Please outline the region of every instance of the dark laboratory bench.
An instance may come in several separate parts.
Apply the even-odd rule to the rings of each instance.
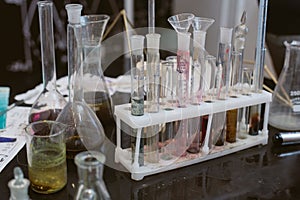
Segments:
[[[219,158],[182,168],[146,177],[140,181],[135,181],[131,179],[129,173],[118,171],[108,167],[104,167],[104,180],[113,200],[135,200],[140,199],[147,200],[188,199],[186,200],[197,199],[273,199],[300,199],[300,177],[299,173],[300,159],[300,145],[280,147],[274,147],[269,136],[269,142],[267,145],[254,147]],[[68,182],[66,187],[62,190],[56,193],[47,195],[38,194],[29,189],[29,194],[32,200],[56,199],[60,200],[73,199],[78,180],[76,167],[72,160],[68,160]],[[26,149],[24,147],[12,161],[0,174],[0,183],[1,199],[5,200],[9,198],[10,193],[7,184],[9,180],[13,178],[13,167],[20,166],[27,178],[28,176],[27,170]],[[269,132],[270,136],[276,133],[276,129],[269,127]]]

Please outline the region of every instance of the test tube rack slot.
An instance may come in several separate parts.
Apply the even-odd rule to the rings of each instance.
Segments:
[[[199,105],[188,105],[184,108],[176,108],[172,110],[165,110],[161,109],[158,113],[146,113],[142,116],[132,116],[130,110],[130,104],[124,104],[115,106],[115,111],[117,131],[117,143],[115,151],[115,162],[120,163],[131,173],[131,178],[134,180],[141,180],[146,176],[168,171],[187,166],[213,159],[259,145],[266,145],[268,142],[268,125],[269,107],[272,100],[272,94],[265,91],[260,92],[262,93],[253,93],[249,96],[241,95],[236,98],[229,98],[226,100],[219,100],[212,103],[203,103]],[[237,141],[233,143],[226,143],[222,146],[214,146],[210,149],[208,149],[208,140],[205,141],[199,153],[195,154],[188,154],[185,156],[168,160],[159,159],[159,163],[150,163],[145,161],[144,166],[139,166],[138,159],[138,153],[141,140],[142,129],[145,127],[186,119],[208,115],[209,117],[207,128],[206,138],[210,138],[211,130],[211,125],[213,114],[230,110],[252,106],[261,104],[265,104],[264,109],[264,116],[263,127],[256,136],[249,136],[245,139],[237,139]],[[135,156],[132,158],[131,148],[127,148],[123,149],[121,143],[121,122],[126,124],[130,127],[137,130],[135,149],[136,149]]]

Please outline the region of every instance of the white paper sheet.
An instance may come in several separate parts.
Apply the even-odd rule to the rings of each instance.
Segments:
[[[4,129],[0,130],[0,135],[1,137],[5,137],[16,138],[16,142],[6,143],[7,142],[2,143],[1,141],[0,145],[0,174],[2,171],[9,162],[15,157],[25,144],[27,142],[25,141],[24,128],[28,121],[28,116],[30,108],[28,107],[15,107],[7,113],[7,118],[6,129]]]

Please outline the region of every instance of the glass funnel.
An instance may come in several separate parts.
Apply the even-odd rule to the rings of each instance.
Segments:
[[[90,150],[100,150],[102,144],[105,139],[105,134],[101,123],[93,110],[87,105],[83,99],[83,93],[81,84],[82,82],[82,44],[82,32],[80,22],[80,16],[82,5],[78,4],[67,4],[66,7],[69,23],[67,27],[68,50],[69,88],[69,92],[70,96],[69,101],[59,115],[57,121],[68,125],[66,132],[66,142],[67,158],[73,159],[76,154],[87,149]]]
[[[102,153],[93,151],[86,151],[82,152],[75,157],[75,163],[77,167],[79,182],[75,196],[74,200],[107,200],[111,199],[106,187],[105,183],[103,180],[103,165],[105,161],[105,157]]]
[[[192,23],[194,34],[194,40],[195,40],[199,43],[201,47],[205,49],[206,33],[208,29],[215,21],[214,19],[210,18],[198,17],[194,17],[193,21],[192,19]],[[199,37],[196,37],[195,39],[195,35],[199,35]]]
[[[300,130],[300,75],[300,41],[292,41],[291,43],[283,42],[286,48],[284,65],[275,88],[272,100],[270,107],[269,124],[279,129],[286,130]]]
[[[92,108],[98,117],[103,126],[103,127],[108,138],[114,141],[115,123],[113,116],[113,107],[111,97],[109,93],[101,65],[101,42],[104,31],[106,26],[109,19],[109,15],[86,15],[81,17],[82,35],[83,61],[83,76],[81,84],[82,84],[83,94],[85,102]]]
[[[38,5],[39,23],[40,28],[41,50],[42,69],[43,77],[43,90],[37,99],[33,104],[29,114],[29,122],[44,120],[55,120],[60,112],[66,104],[64,97],[57,91],[56,86],[56,73],[55,56],[54,43],[53,20],[53,3],[50,1],[40,1],[36,4]]]
[[[180,14],[179,14],[172,16],[168,18],[168,21],[172,26],[175,30],[177,32],[184,33],[188,32],[189,29],[191,24],[194,17],[194,15],[190,13],[182,13]]]

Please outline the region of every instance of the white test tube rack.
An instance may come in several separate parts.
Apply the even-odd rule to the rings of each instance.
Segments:
[[[131,173],[131,178],[134,180],[141,180],[146,176],[155,174],[183,167],[220,157],[258,145],[264,145],[268,143],[268,126],[269,106],[272,99],[272,94],[262,90],[262,93],[253,93],[249,96],[240,95],[238,98],[229,98],[225,100],[216,101],[212,103],[206,103],[204,102],[200,105],[189,105],[185,108],[176,108],[173,110],[167,111],[162,109],[157,113],[146,113],[142,116],[133,116],[130,112],[130,104],[126,104],[115,106],[115,111],[117,131],[117,145],[115,151],[115,162],[120,163]],[[196,154],[192,154],[182,157],[172,159],[167,161],[160,159],[158,163],[149,163],[145,161],[143,166],[139,166],[138,160],[139,156],[139,149],[141,140],[141,136],[143,127],[171,122],[191,118],[208,115],[208,120],[206,136],[200,152]],[[264,116],[263,129],[259,131],[259,134],[255,136],[249,136],[245,139],[241,139],[237,138],[236,142],[232,143],[226,143],[222,146],[213,146],[210,150],[208,146],[211,130],[213,114],[239,108],[247,107],[260,104],[265,104],[264,111]],[[135,153],[132,161],[132,155],[131,148],[123,149],[121,146],[121,121],[125,123],[132,128],[137,129]]]

